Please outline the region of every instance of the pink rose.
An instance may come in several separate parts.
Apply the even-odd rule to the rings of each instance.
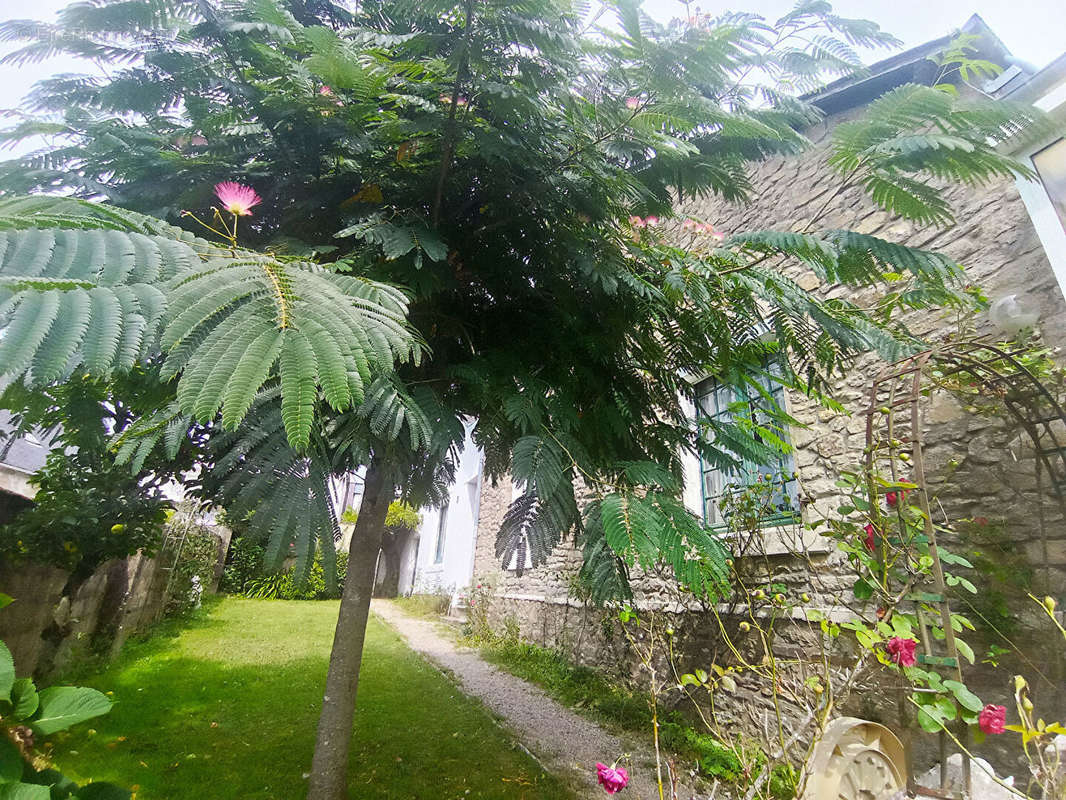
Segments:
[[[628,772],[623,768],[618,768],[610,767],[602,763],[597,763],[596,767],[597,773],[598,783],[602,785],[607,794],[614,794],[622,790],[628,783]]]
[[[986,704],[980,713],[978,719],[978,723],[980,730],[987,734],[1002,734],[1005,730],[1005,724],[1006,708],[1000,705]]]
[[[918,643],[915,639],[905,639],[898,637],[893,637],[887,642],[886,649],[892,661],[902,667],[914,666],[917,662],[916,657],[916,647]]]

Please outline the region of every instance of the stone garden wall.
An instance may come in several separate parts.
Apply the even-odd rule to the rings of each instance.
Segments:
[[[128,637],[158,621],[174,600],[174,589],[167,595],[172,558],[168,554],[152,557],[139,553],[127,558],[107,561],[70,593],[68,586],[69,572],[53,566],[25,563],[0,565],[0,591],[15,598],[15,602],[0,611],[0,637],[12,651],[18,677],[62,673],[69,665],[90,653],[108,658],[117,656]],[[218,543],[217,557],[202,577],[205,591],[216,591],[228,548],[231,532],[220,526],[199,529],[212,534]]]

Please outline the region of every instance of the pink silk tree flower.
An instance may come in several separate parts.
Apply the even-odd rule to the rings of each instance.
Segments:
[[[916,655],[916,647],[918,642],[912,638],[904,639],[897,636],[888,640],[886,649],[892,661],[902,667],[914,666],[917,662]]]
[[[252,213],[250,209],[262,202],[261,197],[250,187],[234,182],[221,182],[214,187],[216,195],[223,205],[226,211],[239,216],[248,216]]]
[[[636,96],[632,96],[625,99],[627,100],[625,102],[627,108],[631,110],[635,110],[639,107],[640,103],[640,99]]]
[[[1005,730],[1005,723],[1006,709],[1003,705],[986,704],[980,713],[978,719],[978,724],[981,731],[987,734],[1002,734]]]
[[[607,794],[614,794],[620,792],[628,783],[628,772],[623,768],[618,768],[610,767],[602,763],[596,763],[598,782],[604,789]]]

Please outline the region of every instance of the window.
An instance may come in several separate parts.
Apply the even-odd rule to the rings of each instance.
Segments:
[[[441,564],[443,560],[446,535],[446,530],[449,506],[446,502],[441,508],[438,523],[438,528],[436,537],[434,561],[435,564]]]
[[[1066,139],[1060,139],[1032,155],[1032,160],[1038,174],[1061,224],[1066,228]]]
[[[712,526],[723,526],[726,521],[720,508],[721,499],[731,487],[752,485],[762,475],[771,474],[778,483],[773,499],[775,513],[767,520],[768,524],[789,522],[795,520],[798,509],[798,488],[792,454],[782,454],[772,464],[760,464],[745,460],[738,469],[721,469],[702,460],[700,464],[703,513],[705,523]],[[750,415],[756,419],[770,407],[768,400],[752,387],[736,387],[723,384],[712,377],[695,385],[697,414],[701,417],[726,423],[739,414]],[[784,387],[769,374],[757,376],[758,382],[778,406],[784,407]],[[787,432],[781,436],[787,441]]]

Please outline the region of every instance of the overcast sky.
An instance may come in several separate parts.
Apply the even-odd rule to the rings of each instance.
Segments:
[[[1066,0],[837,0],[833,6],[840,15],[871,19],[902,40],[906,48],[944,35],[959,27],[974,13],[979,13],[1018,58],[1042,67],[1066,49]],[[16,108],[35,81],[59,72],[89,72],[92,68],[71,60],[55,59],[48,62],[18,69],[0,65],[0,109]],[[58,9],[66,5],[66,0],[0,0],[0,19],[27,18],[51,20]],[[726,10],[743,10],[762,14],[773,20],[793,6],[793,0],[741,0],[737,2],[719,2],[703,0],[702,10],[711,14]],[[663,21],[683,14],[683,4],[674,0],[646,0],[644,8],[652,16]],[[889,55],[889,51],[882,51],[870,60]],[[0,53],[9,50],[11,46],[0,45]]]

